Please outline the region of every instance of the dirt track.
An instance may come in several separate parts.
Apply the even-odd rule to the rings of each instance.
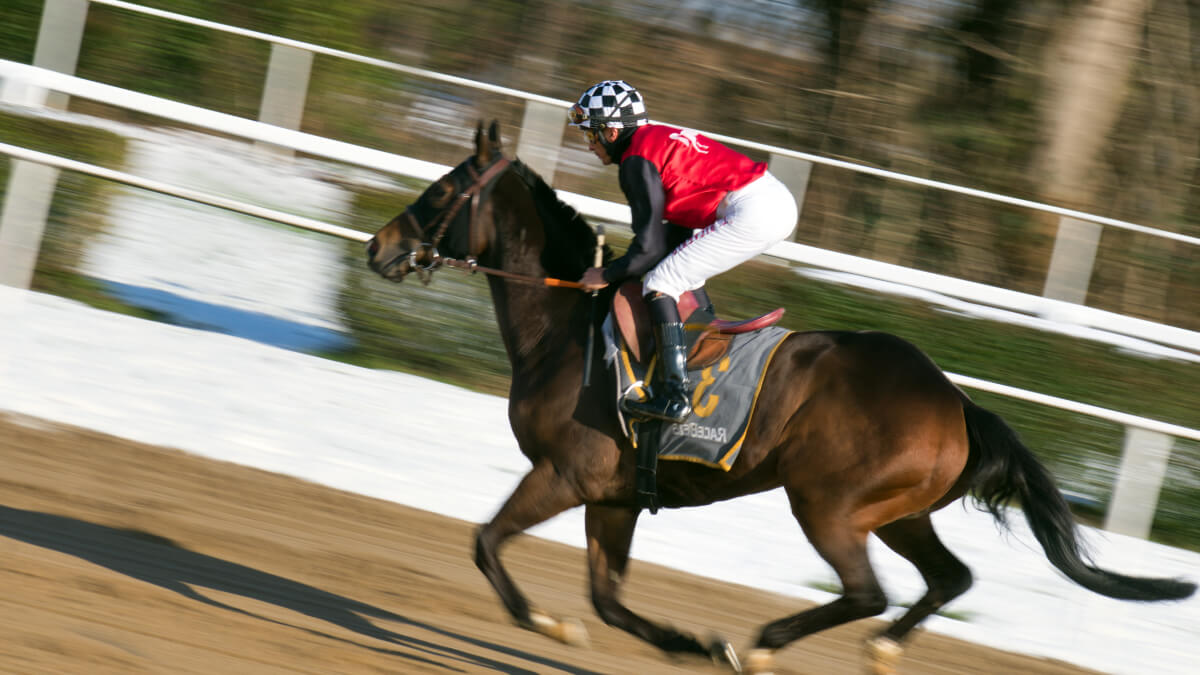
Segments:
[[[505,560],[534,603],[556,614],[581,617],[592,635],[590,648],[570,648],[512,626],[470,556],[472,524],[263,472],[83,431],[0,414],[0,672],[11,673],[621,673],[718,673],[702,661],[672,660],[596,619],[586,598],[584,557],[580,550],[527,537],[508,548]],[[741,648],[747,645],[759,624],[802,608],[798,601],[734,585],[721,584],[645,563],[634,564],[626,598],[634,609],[703,634],[715,628]],[[903,664],[903,673],[1083,673],[1092,671],[983,648],[928,633],[918,636]],[[780,654],[781,673],[859,673],[860,643],[874,623],[862,622],[799,642]]]

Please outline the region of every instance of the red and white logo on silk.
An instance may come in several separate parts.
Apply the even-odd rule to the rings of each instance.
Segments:
[[[694,150],[702,154],[708,154],[709,150],[709,146],[701,142],[698,137],[698,131],[687,129],[683,129],[670,135],[670,139],[689,145]]]

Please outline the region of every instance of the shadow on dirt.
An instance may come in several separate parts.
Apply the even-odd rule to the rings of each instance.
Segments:
[[[398,623],[467,643],[473,646],[578,675],[601,675],[592,671],[447,630],[308,585],[239,564],[184,549],[167,538],[145,531],[120,529],[51,514],[0,506],[0,535],[74,556],[119,573],[164,588],[199,602],[273,623],[283,623],[206,597],[197,588],[238,595],[248,599],[264,602],[327,622],[362,635],[405,648],[401,651],[365,645],[359,646],[450,671],[464,672],[462,666],[516,675],[537,672],[465,651],[379,627],[365,617]],[[296,627],[328,639],[345,641],[333,635]]]

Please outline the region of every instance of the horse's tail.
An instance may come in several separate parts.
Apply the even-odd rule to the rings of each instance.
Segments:
[[[1196,590],[1196,584],[1184,580],[1134,577],[1114,573],[1095,567],[1082,547],[1078,530],[1067,503],[1048,471],[1021,441],[1015,431],[999,416],[976,405],[964,397],[964,412],[970,443],[970,490],[978,507],[988,510],[999,523],[1007,525],[1004,510],[1006,503],[1015,498],[1022,506],[1028,523],[1050,562],[1067,577],[1089,590],[1112,598],[1145,601],[1174,600],[1188,597]]]

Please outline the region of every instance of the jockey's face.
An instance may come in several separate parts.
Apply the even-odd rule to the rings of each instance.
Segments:
[[[609,143],[615,142],[620,133],[620,130],[606,127],[598,131],[594,131],[589,129],[584,130],[585,139],[589,148],[600,160],[605,165],[611,164],[612,160],[605,148],[600,142],[598,135],[602,134]]]

